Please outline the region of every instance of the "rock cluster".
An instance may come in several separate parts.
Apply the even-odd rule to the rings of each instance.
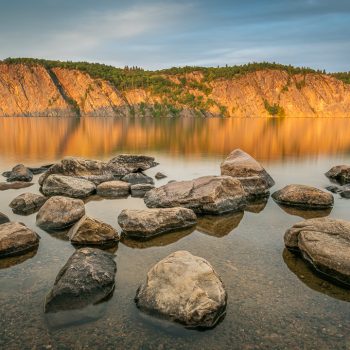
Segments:
[[[20,181],[27,182],[31,182],[33,178],[33,173],[26,167],[22,164],[17,164],[11,171],[3,173],[2,175],[7,178],[7,181],[10,182]]]

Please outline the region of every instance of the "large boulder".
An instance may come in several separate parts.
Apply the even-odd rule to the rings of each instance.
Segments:
[[[5,223],[0,225],[0,258],[16,255],[19,255],[27,252],[33,250],[38,247],[40,237],[34,232],[21,223],[13,222]]]
[[[186,251],[177,251],[159,262],[148,271],[146,282],[139,287],[136,294],[135,301],[138,307],[142,310],[151,313],[156,313],[162,316],[181,323],[189,327],[197,327],[210,328],[216,325],[219,319],[224,315],[226,306],[227,295],[221,280],[208,261],[200,257],[194,256]]]
[[[136,184],[154,184],[154,180],[150,177],[144,174],[139,172],[140,173],[131,173],[124,176],[123,176],[121,180],[129,183],[133,185]]]
[[[17,181],[9,183],[7,182],[0,182],[0,191],[3,191],[13,189],[20,189],[32,186],[33,184],[34,183],[26,182]]]
[[[82,245],[107,245],[119,241],[119,236],[117,230],[108,224],[93,218],[87,216],[83,216],[70,230],[68,233],[68,237],[73,244]]]
[[[146,156],[142,155],[136,155],[122,154],[113,158],[107,163],[108,167],[112,170],[115,175],[119,176],[123,176],[127,174],[132,173],[143,171],[158,165],[153,157]]]
[[[205,176],[189,181],[172,182],[158,188],[156,188],[146,193],[144,200],[147,206],[151,208],[182,207],[190,208],[195,212],[201,214],[207,213],[220,214],[232,211],[239,211],[244,207],[246,194],[239,180],[233,178],[228,176]]]
[[[340,165],[332,167],[327,173],[326,171],[325,175],[329,178],[335,180],[343,184],[350,183],[350,165]]]
[[[306,209],[323,209],[332,207],[334,203],[334,199],[332,194],[313,187],[302,185],[289,185],[273,193],[272,197],[277,203],[282,204],[288,206],[292,206],[301,208]]]
[[[41,207],[37,215],[36,220],[36,224],[43,229],[48,230],[59,230],[64,229],[71,226],[85,215],[85,209],[84,202],[79,199],[75,199],[59,196],[55,196],[48,199],[45,204]]]
[[[85,179],[68,176],[60,175],[49,175],[45,180],[42,187],[42,192],[47,196],[61,195],[76,198],[83,198],[88,196],[92,194],[96,191],[96,186],[92,182]]]
[[[146,193],[154,188],[155,188],[155,186],[151,184],[134,184],[133,186],[132,184],[130,188],[131,192],[131,196],[133,197],[137,197],[141,198],[145,196]]]
[[[10,222],[10,219],[4,214],[0,212],[0,225],[4,223]]]
[[[58,274],[52,289],[46,298],[45,308],[45,312],[54,312],[66,310],[79,309],[92,304],[96,304],[104,299],[112,293],[114,289],[115,283],[116,264],[113,259],[113,255],[100,249],[88,248],[87,247],[76,250]]]
[[[334,280],[341,282],[350,286],[350,222],[326,217],[328,218],[318,218],[306,220],[298,223],[286,231],[284,238],[285,244],[287,248],[301,253],[303,258],[310,263],[318,271]]]
[[[173,231],[190,227],[196,225],[197,222],[195,213],[191,209],[181,208],[164,208],[160,209],[130,210],[123,210],[118,217],[118,222],[125,236],[146,239],[161,234]]]
[[[22,181],[25,182],[31,182],[33,178],[33,173],[26,167],[22,164],[19,164],[14,167],[11,171],[3,173],[3,176],[6,177],[8,182]]]
[[[104,197],[116,198],[121,197],[125,197],[129,195],[130,191],[130,184],[123,181],[109,181],[107,182],[101,183],[101,184],[97,186],[97,195]]]
[[[271,188],[275,183],[271,176],[267,173],[265,169],[252,157],[250,155],[239,149],[235,149],[222,163],[221,166],[221,175],[231,176],[235,178],[240,180],[245,191],[251,196],[263,196],[268,195],[270,186]]]
[[[23,193],[12,200],[9,205],[12,209],[14,213],[19,214],[27,215],[35,212],[40,209],[47,199],[48,198],[41,195],[40,195],[32,193]]]

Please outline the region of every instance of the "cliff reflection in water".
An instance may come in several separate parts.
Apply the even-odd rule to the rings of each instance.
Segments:
[[[278,119],[239,119],[235,118],[223,119],[217,118],[213,119],[187,118],[178,119],[164,118],[153,119],[145,118],[46,118],[0,118],[1,133],[0,144],[0,154],[3,159],[16,157],[32,161],[44,159],[56,159],[66,155],[77,155],[89,157],[106,157],[118,152],[164,152],[170,154],[180,154],[185,157],[215,156],[227,154],[235,148],[240,147],[258,159],[268,159],[275,160],[290,156],[299,156],[346,153],[350,148],[350,119],[341,118],[337,119],[286,118]]]

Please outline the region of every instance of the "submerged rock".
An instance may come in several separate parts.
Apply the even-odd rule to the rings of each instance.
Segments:
[[[33,177],[33,173],[26,167],[22,164],[17,164],[11,171],[3,173],[3,176],[6,177],[8,182],[13,182],[17,181],[28,182],[32,181]]]
[[[66,310],[79,309],[91,304],[96,304],[104,299],[113,292],[115,283],[116,264],[113,259],[113,255],[100,249],[88,248],[82,248],[75,251],[58,274],[53,287],[46,299],[45,308],[45,312],[56,312]]]
[[[343,184],[350,183],[350,165],[340,165],[332,167],[328,172],[325,173],[325,174],[328,178],[333,179]]]
[[[40,174],[41,174],[47,171],[53,164],[47,164],[49,165],[44,165],[40,167],[34,167],[36,168],[30,167],[27,168],[35,175]]]
[[[184,207],[192,209],[197,213],[203,214],[205,213],[220,214],[232,211],[239,211],[244,207],[246,194],[239,180],[233,178],[228,176],[205,176],[189,181],[182,181],[170,183],[150,191],[146,193],[144,200],[147,206],[151,208],[160,207]]]
[[[163,209],[129,210],[123,210],[118,217],[118,222],[124,233],[127,237],[132,237],[146,239],[161,234],[173,231],[190,227],[196,225],[197,220],[195,214],[191,209],[181,208],[169,208]]]
[[[146,156],[142,155],[137,155],[121,154],[111,159],[108,163],[108,167],[110,167],[115,175],[122,176],[132,173],[144,171],[157,165],[158,165],[153,157]]]
[[[0,225],[4,223],[10,222],[10,219],[4,214],[0,212]]]
[[[151,184],[134,184],[136,185],[131,185],[131,196],[134,197],[140,197],[140,198],[144,197],[146,193],[154,188],[155,188],[155,186]]]
[[[4,223],[0,225],[0,258],[6,257],[10,256],[23,254],[29,251],[33,250],[38,247],[40,237],[36,233],[25,226],[24,224],[15,222],[10,222],[8,223]]]
[[[107,182],[101,183],[101,184],[97,186],[97,195],[104,197],[109,197],[113,198],[124,197],[128,196],[130,192],[130,184],[123,181],[109,181]]]
[[[243,187],[247,194],[251,196],[263,196],[268,195],[270,186],[271,188],[275,183],[271,176],[267,173],[265,169],[253,158],[250,155],[239,149],[236,149],[222,162],[221,167],[221,175],[231,176],[241,181]]]
[[[45,230],[60,230],[71,226],[85,215],[85,209],[84,202],[79,199],[75,199],[59,196],[55,196],[50,198],[49,198],[39,211],[36,218],[36,224],[40,227]]]
[[[107,245],[119,241],[119,236],[117,230],[111,226],[103,222],[93,218],[87,216],[83,216],[70,230],[68,233],[68,237],[73,244],[84,245]]]
[[[155,178],[158,180],[168,177],[166,175],[160,172],[158,172],[155,174]]]
[[[340,194],[341,197],[346,198],[350,198],[350,186],[349,184],[347,185],[340,186],[338,185],[330,185],[326,187],[327,190],[333,193]]]
[[[18,181],[9,183],[5,182],[0,182],[0,191],[8,190],[13,189],[19,189],[29,187],[33,185],[33,183],[23,182]]]
[[[350,222],[326,217],[328,218],[316,218],[303,221],[296,224],[286,232],[284,238],[285,244],[288,249],[299,251],[304,259],[310,263],[318,271],[332,279],[350,286]]]
[[[131,173],[129,174],[124,176],[121,180],[129,183],[133,185],[136,184],[154,184],[154,182],[152,178],[142,173]]]
[[[159,262],[149,270],[146,282],[139,287],[136,294],[135,301],[138,307],[142,310],[151,313],[156,313],[171,320],[179,322],[189,327],[199,327],[210,328],[216,325],[218,321],[225,313],[227,295],[221,280],[208,261],[202,258],[193,255],[186,251],[177,251]]]
[[[92,194],[96,191],[96,186],[90,181],[83,179],[69,176],[59,175],[51,175],[46,178],[42,187],[42,191],[46,196],[61,195],[76,198],[83,198],[88,196]]]
[[[25,215],[33,213],[40,209],[45,202],[46,202],[47,198],[41,195],[30,193],[25,193],[20,195],[13,199],[9,205],[12,209],[14,213],[19,214],[23,214]]]
[[[308,186],[302,185],[288,185],[282,189],[277,191],[272,194],[272,197],[276,202],[284,205],[297,207],[307,209],[323,209],[332,207],[334,203],[334,199],[332,194],[326,192],[316,188]]]

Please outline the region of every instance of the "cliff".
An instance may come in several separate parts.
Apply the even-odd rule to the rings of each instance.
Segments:
[[[230,77],[213,77],[209,79],[206,71],[193,70],[189,72],[171,73],[163,71],[146,74],[141,83],[134,83],[134,79],[140,76],[131,75],[129,86],[120,86],[112,80],[102,79],[83,70],[39,64],[12,63],[2,62],[0,66],[0,116],[124,116],[138,115],[145,116],[178,115],[186,116],[190,115],[211,116],[219,115],[243,117],[263,117],[274,116],[299,117],[350,117],[350,85],[330,75],[317,72],[292,72],[282,69],[259,69]]]

